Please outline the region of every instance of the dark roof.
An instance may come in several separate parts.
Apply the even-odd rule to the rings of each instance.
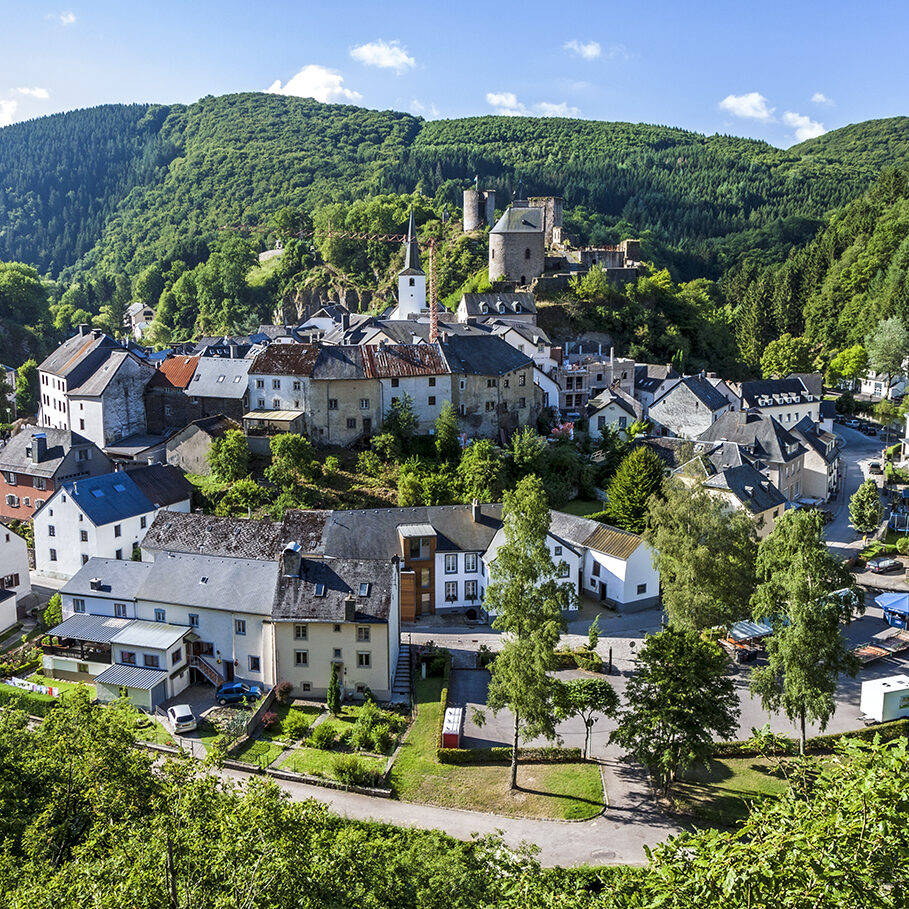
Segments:
[[[748,408],[766,406],[777,406],[789,403],[786,399],[790,396],[795,396],[796,402],[800,403],[809,400],[807,391],[801,379],[795,376],[784,379],[774,379],[749,381],[741,383],[741,396],[744,407]]]
[[[130,469],[126,473],[155,507],[163,508],[191,498],[193,487],[186,479],[182,470],[173,465],[153,464]]]
[[[822,374],[817,371],[812,373],[794,373],[786,378],[798,378],[803,384],[808,392],[818,398],[822,398],[823,394],[824,383]]]
[[[148,384],[148,388],[157,388],[173,390],[183,390],[189,385],[200,359],[199,357],[174,356],[165,360],[155,372]]]
[[[723,469],[703,482],[707,488],[730,491],[746,509],[755,514],[761,513],[771,508],[785,505],[786,499],[775,485],[766,478],[750,463],[743,463],[738,466]]]
[[[642,409],[640,403],[617,387],[613,389],[606,389],[595,397],[588,400],[587,409],[587,416],[593,416],[599,410],[613,403],[625,411],[635,420],[640,419],[642,415]]]
[[[535,345],[541,343],[548,345],[552,342],[546,332],[531,322],[523,321],[500,320],[495,318],[490,318],[477,327],[488,327],[495,335],[503,335],[510,331],[514,331]]]
[[[185,390],[186,394],[195,397],[208,397],[242,399],[248,390],[248,376],[252,362],[247,359],[202,357],[197,364],[192,380]]]
[[[680,374],[670,365],[636,364],[634,372],[635,388],[642,391],[655,392],[666,379],[675,378],[680,378]]]
[[[232,352],[237,357],[242,358],[253,346],[249,336],[239,337],[223,336],[219,337],[203,337],[196,343],[191,352],[204,357],[222,356],[230,359]]]
[[[374,378],[425,376],[445,375],[451,372],[437,345],[422,344],[404,344],[400,345],[370,345],[360,348],[367,377]]]
[[[628,558],[644,540],[640,536],[591,519],[551,510],[549,531],[552,535],[578,547],[586,547],[624,560]]]
[[[46,504],[52,504],[57,495],[68,494],[81,510],[95,526],[101,526],[135,516],[152,512],[156,507],[126,470],[117,472],[65,482],[62,486]]]
[[[836,437],[832,433],[819,429],[809,416],[804,416],[791,430],[792,434],[800,440],[804,445],[813,450],[829,463],[835,461],[838,455],[835,445]]]
[[[319,356],[320,350],[318,346],[293,343],[281,343],[270,345],[253,359],[250,373],[259,375],[312,376],[313,368]]]
[[[282,525],[274,522],[188,513],[162,511],[157,514],[141,544],[143,550],[196,553],[244,559],[275,559],[282,549]]]
[[[831,400],[823,400],[820,402],[819,415],[821,419],[833,419],[836,415],[836,402]]]
[[[730,441],[742,445],[748,454],[777,463],[791,461],[806,451],[797,439],[782,426],[774,417],[753,411],[738,411],[722,414],[699,438],[706,441]]]
[[[462,336],[454,335],[440,342],[441,349],[452,372],[476,375],[501,375],[533,364],[533,360],[498,336]]]
[[[490,316],[511,315],[525,313],[532,314],[537,312],[534,294],[529,292],[507,293],[466,293],[461,296],[468,315],[477,316]]]
[[[107,356],[111,349],[125,350],[117,341],[100,331],[89,331],[85,334],[77,334],[65,341],[39,365],[39,370],[63,377],[70,377],[74,384],[79,384],[87,378]]]
[[[330,558],[325,560],[303,558],[300,563],[300,577],[292,577],[279,573],[272,614],[273,620],[344,622],[387,622],[392,606],[393,575],[397,568],[391,561],[384,561]],[[316,585],[324,585],[324,594],[316,597]],[[359,595],[361,587],[364,583],[368,592],[364,597]],[[348,597],[351,597],[352,614],[348,612]]]
[[[95,684],[114,686],[118,688],[129,688],[150,691],[167,679],[167,672],[163,669],[158,669],[120,664],[113,664],[95,677]]]
[[[79,570],[63,587],[61,592],[69,596],[86,597],[108,596],[129,599],[134,599],[141,585],[150,571],[151,563],[93,557],[88,562],[81,566]],[[91,582],[94,578],[101,581],[100,589],[92,589]],[[120,625],[118,630],[125,626]]]
[[[202,432],[213,438],[221,438],[229,430],[242,430],[242,424],[227,417],[222,414],[201,418],[193,421],[168,439],[169,444],[181,439],[192,429]]]
[[[676,394],[681,387],[686,388],[702,403],[712,411],[716,411],[730,406],[730,402],[705,378],[698,376],[687,376],[674,384],[656,399],[651,407],[655,406],[660,401],[672,394]]]
[[[361,379],[368,378],[364,364],[362,348],[353,346],[322,347],[311,371],[312,380],[330,380]]]
[[[332,513],[327,510],[309,510],[295,509],[286,511],[281,531],[281,540],[284,545],[294,542],[300,544],[302,552],[311,554],[321,552],[324,532]]]
[[[543,209],[530,207],[525,204],[519,206],[513,205],[506,210],[491,231],[493,233],[543,233]]]
[[[96,453],[93,457],[105,457],[91,441],[72,431],[46,427],[28,426],[9,440],[0,452],[0,470],[8,470],[48,478],[53,477],[72,448],[90,447],[96,449]],[[39,463],[33,463],[27,452],[27,448],[32,445],[33,437],[44,433],[47,446],[46,453]]]
[[[474,522],[471,505],[435,506],[332,511],[325,528],[323,552],[342,559],[389,559],[399,554],[398,525],[429,524],[436,530],[438,551],[484,552],[501,525],[501,504],[481,505],[479,519]]]

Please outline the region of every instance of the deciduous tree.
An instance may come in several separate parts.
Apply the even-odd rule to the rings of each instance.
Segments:
[[[770,342],[765,349],[761,357],[761,369],[764,377],[769,378],[773,376],[784,377],[794,373],[804,373],[812,371],[814,358],[811,343],[805,337],[794,337],[787,333],[777,339]]]
[[[871,533],[879,528],[883,515],[883,509],[880,497],[880,492],[874,479],[870,478],[862,483],[849,500],[849,512],[851,521],[856,530],[863,534]]]
[[[209,451],[208,458],[213,476],[221,482],[235,482],[248,475],[249,448],[243,432],[239,430],[228,430],[222,438],[214,440]]]
[[[615,717],[620,705],[619,697],[613,687],[606,679],[584,678],[563,683],[558,687],[555,697],[556,717],[561,720],[579,715],[585,725],[585,735],[583,753],[585,757],[589,757],[591,732],[598,716]]]
[[[17,409],[20,415],[29,415],[36,414],[38,403],[38,370],[36,361],[30,357],[17,369],[16,394]]]
[[[445,401],[435,422],[435,447],[439,458],[452,462],[456,462],[460,456],[461,452],[459,437],[459,427],[457,413],[451,401]]]
[[[867,337],[865,343],[869,365],[873,370],[886,376],[888,389],[892,377],[900,372],[904,361],[909,354],[909,331],[899,317],[894,316],[880,322],[877,326]]]
[[[496,502],[501,500],[502,492],[505,482],[505,473],[503,459],[498,449],[487,439],[474,440],[464,451],[457,469],[464,497],[467,501]]]

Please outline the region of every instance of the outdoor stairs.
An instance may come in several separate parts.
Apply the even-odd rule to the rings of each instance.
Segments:
[[[225,681],[221,673],[202,657],[197,655],[191,657],[190,666],[198,670],[212,684],[217,688]]]
[[[411,680],[413,668],[410,644],[401,644],[399,655],[392,687],[391,698],[391,703],[401,703],[409,705],[411,697]]]

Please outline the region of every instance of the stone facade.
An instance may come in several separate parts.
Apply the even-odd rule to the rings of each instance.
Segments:
[[[473,188],[464,190],[463,195],[463,228],[465,232],[469,232],[481,229],[485,226],[493,227],[495,219],[495,190],[480,190]]]
[[[460,426],[469,438],[480,437],[499,439],[510,434],[523,425],[534,425],[542,407],[542,391],[533,381],[533,367],[532,362],[524,367],[501,376],[464,374],[452,375],[452,401],[458,413]]]
[[[504,280],[513,281],[520,285],[527,285],[544,273],[546,237],[543,225],[543,209],[532,208],[525,202],[515,202],[505,213],[489,234],[489,276],[491,281]]]

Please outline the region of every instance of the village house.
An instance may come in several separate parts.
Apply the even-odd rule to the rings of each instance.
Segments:
[[[672,383],[652,401],[648,409],[648,418],[652,424],[655,432],[691,439],[701,437],[704,432],[723,415],[736,408],[701,374],[682,378]]]
[[[145,395],[146,422],[149,433],[161,433],[180,428],[201,416],[201,403],[196,396],[191,397],[185,392],[192,382],[195,371],[201,358],[188,356],[172,356],[163,361],[146,386]]]
[[[730,387],[740,395],[741,410],[755,409],[778,420],[785,428],[790,428],[807,416],[814,424],[819,421],[822,396],[809,392],[801,378],[794,376],[783,379],[773,379],[745,382]]]
[[[836,435],[823,429],[811,420],[811,416],[804,416],[791,430],[792,435],[800,441],[805,450],[802,475],[803,479],[801,492],[803,497],[826,502],[836,494],[839,482],[840,458]]]
[[[154,318],[155,311],[153,307],[143,302],[133,302],[126,310],[124,316],[124,326],[136,341],[140,341],[148,329]]]
[[[643,409],[640,403],[618,387],[611,389],[607,389],[587,402],[588,436],[595,441],[600,441],[604,431],[608,426],[624,438],[630,425],[643,419]]]
[[[213,442],[224,437],[225,433],[231,430],[242,431],[242,425],[221,415],[203,418],[193,421],[167,439],[165,446],[167,463],[175,466],[187,473],[208,476],[211,472],[209,456]]]
[[[190,398],[190,408],[200,407],[199,417],[222,416],[239,422],[250,406],[249,372],[252,365],[252,360],[209,357],[202,356],[196,364],[191,381],[184,389],[184,394]]]
[[[0,633],[14,625],[35,599],[32,595],[29,566],[27,541],[5,524],[0,524]]]
[[[634,396],[642,405],[645,417],[649,414],[649,408],[655,399],[681,378],[681,374],[674,369],[670,364],[660,365],[636,363],[634,369]]]
[[[535,325],[537,317],[537,310],[534,294],[528,292],[506,293],[492,292],[486,293],[467,293],[463,294],[456,310],[456,317],[459,324],[494,319],[501,322]]]
[[[495,335],[500,337],[520,352],[525,353],[533,359],[535,366],[547,375],[558,369],[562,362],[562,347],[553,347],[547,334],[535,325],[528,323],[507,321],[496,319],[483,324]]]
[[[64,429],[26,427],[8,441],[0,451],[0,518],[29,521],[37,509],[66,481],[108,473],[113,469],[112,461],[92,442],[77,433]]]
[[[150,465],[129,470],[64,482],[34,515],[35,551],[36,570],[49,576],[66,578],[74,576],[91,558],[131,559],[156,515],[161,508],[189,512],[192,488],[177,468],[164,465]]]

